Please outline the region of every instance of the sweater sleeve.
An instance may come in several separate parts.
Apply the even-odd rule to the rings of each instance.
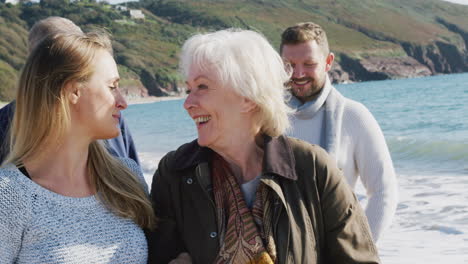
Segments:
[[[124,165],[130,169],[140,182],[142,184],[145,191],[145,193],[149,194],[148,186],[143,175],[142,171],[140,167],[133,159],[127,158],[119,158],[124,164]]]
[[[0,263],[14,263],[17,258],[21,248],[23,232],[28,221],[27,219],[30,214],[25,192],[23,192],[20,185],[11,178],[5,176],[5,172],[12,172],[4,169],[0,169]]]
[[[368,201],[365,211],[371,230],[374,241],[377,241],[386,228],[390,226],[392,220],[396,210],[398,197],[398,190],[397,181],[389,151],[383,134],[377,122],[368,109],[361,104],[354,102],[354,109],[348,112],[349,114],[345,120],[352,123],[353,132],[355,144],[354,155],[354,161],[356,165],[357,171],[366,190]]]
[[[125,120],[122,115],[120,121],[120,125],[121,133],[128,157],[135,161],[137,165],[140,165],[140,163],[133,138],[129,128]]]

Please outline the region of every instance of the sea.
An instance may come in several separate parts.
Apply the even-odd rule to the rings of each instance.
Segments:
[[[362,103],[371,111],[383,130],[393,161],[399,184],[399,201],[397,211],[391,226],[377,243],[382,263],[452,263],[468,263],[468,73],[397,80],[376,81],[336,85],[337,89],[345,96]],[[182,144],[193,140],[197,137],[195,125],[183,108],[183,99],[143,104],[130,105],[124,115],[130,127],[138,150],[146,180],[150,183],[159,161],[167,152],[175,149]],[[365,207],[365,191],[360,185],[356,190]]]

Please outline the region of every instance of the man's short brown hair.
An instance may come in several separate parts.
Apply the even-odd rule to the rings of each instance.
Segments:
[[[281,38],[280,53],[281,53],[284,45],[293,45],[300,44],[306,42],[315,40],[321,48],[325,55],[328,55],[329,51],[329,47],[327,37],[325,32],[320,25],[310,22],[305,22],[303,23],[299,23],[293,26],[287,28],[282,34]]]

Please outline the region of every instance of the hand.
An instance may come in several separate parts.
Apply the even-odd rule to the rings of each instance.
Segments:
[[[170,261],[168,264],[190,264],[192,263],[191,258],[189,254],[185,252],[179,254],[177,258]]]

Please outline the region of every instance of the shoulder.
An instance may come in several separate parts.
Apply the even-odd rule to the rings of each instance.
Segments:
[[[3,131],[7,131],[5,130],[9,127],[13,117],[14,113],[15,105],[13,101],[2,108],[0,110],[0,134],[2,130]]]
[[[356,136],[362,136],[367,137],[369,133],[371,134],[380,129],[380,127],[377,121],[367,107],[362,104],[362,103],[354,101],[350,99],[346,99],[346,103],[343,114],[343,129]]]
[[[0,168],[0,190],[6,191],[8,189],[17,189],[15,188],[23,184],[20,183],[19,177],[24,176],[17,170],[15,166],[11,164],[8,164]],[[4,194],[1,191],[0,194]]]
[[[13,102],[11,102],[0,109],[0,119],[9,118],[11,118],[13,116],[15,107],[15,103]]]
[[[0,216],[1,222],[8,224],[8,219],[14,219],[14,221],[20,223],[22,218],[23,220],[28,214],[30,207],[30,202],[28,199],[29,195],[29,191],[26,185],[25,181],[29,180],[14,167],[10,165],[6,165],[8,166],[0,168]]]
[[[301,172],[305,175],[314,175],[317,177],[340,177],[341,173],[338,168],[334,159],[321,147],[319,145],[311,144],[302,140],[290,137],[286,137],[291,148],[295,161],[296,171]]]
[[[350,99],[349,98],[345,98],[346,102],[343,115],[343,120],[345,123],[358,125],[358,124],[366,126],[370,123],[377,123],[374,117],[367,107],[361,103]]]
[[[142,172],[141,168],[134,160],[129,158],[117,157],[118,160],[125,166],[130,169],[130,170],[137,178],[143,186],[146,192],[148,192],[148,186]]]
[[[305,141],[296,138],[290,137],[286,137],[289,144],[293,153],[296,163],[300,162],[301,163],[309,163],[312,161],[318,165],[319,164],[327,163],[330,158],[327,152],[323,148],[318,145],[309,143]]]
[[[359,118],[363,118],[372,117],[372,115],[366,106],[361,103],[345,97],[345,102],[344,115]]]
[[[178,186],[178,183],[183,179],[184,175],[188,175],[194,173],[197,167],[202,164],[207,165],[210,161],[212,151],[210,149],[198,146],[197,139],[193,141],[182,145],[177,149],[166,154],[160,161],[157,169],[153,176],[151,191],[162,188],[169,185],[174,186]]]
[[[318,145],[311,144],[307,142],[294,138],[288,137],[288,142],[291,147],[295,162],[295,168],[300,185],[308,190],[312,186],[316,185],[320,188],[324,189],[324,183],[329,182],[330,180],[334,181],[342,176],[341,172],[338,168],[334,159],[333,160],[324,149]]]
[[[133,172],[137,174],[139,174],[141,173],[141,169],[140,167],[133,159],[121,157],[116,157],[119,161]]]
[[[170,170],[181,170],[190,169],[196,167],[199,163],[209,162],[211,155],[212,151],[208,148],[199,146],[196,139],[193,141],[182,145],[174,151],[167,153],[161,160],[160,165],[158,169],[162,166],[164,168]]]

